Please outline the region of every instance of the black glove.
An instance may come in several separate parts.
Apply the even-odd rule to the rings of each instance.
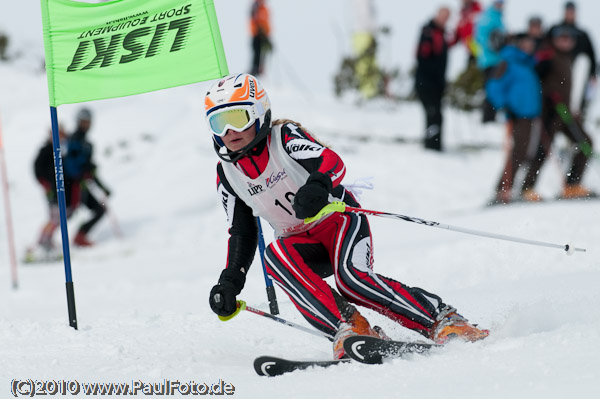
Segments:
[[[328,197],[332,189],[332,183],[330,178],[326,175],[320,172],[313,172],[310,175],[305,184],[301,187],[299,189],[294,197],[292,206],[298,219],[303,219],[314,216],[325,206],[329,203]]]
[[[237,307],[236,302],[236,296],[240,293],[243,288],[246,278],[245,274],[238,270],[232,269],[224,269],[219,279],[219,283],[212,288],[209,297],[209,303],[212,310],[219,316],[228,316],[234,313]]]

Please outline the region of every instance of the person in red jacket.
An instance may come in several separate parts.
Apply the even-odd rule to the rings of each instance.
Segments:
[[[460,13],[460,18],[455,31],[455,40],[463,43],[469,52],[469,62],[475,61],[475,55],[476,47],[473,36],[474,32],[474,24],[477,17],[482,10],[481,4],[475,0],[462,0],[462,5]]]
[[[205,97],[206,116],[216,153],[221,160],[217,166],[217,188],[228,219],[230,236],[226,266],[209,295],[210,308],[219,315],[228,316],[236,312],[236,297],[244,287],[248,270],[254,257],[258,239],[257,215],[266,219],[275,230],[275,239],[265,250],[266,271],[276,284],[283,289],[300,312],[313,327],[328,334],[334,343],[334,358],[344,358],[343,340],[352,335],[380,336],[381,330],[372,326],[350,302],[373,309],[437,342],[444,342],[454,335],[470,341],[485,338],[490,332],[476,328],[439,297],[420,288],[410,287],[374,272],[371,234],[367,218],[353,213],[332,213],[316,221],[305,223],[304,219],[314,216],[331,201],[343,201],[354,206],[359,205],[354,196],[341,185],[346,169],[340,156],[314,138],[301,124],[288,120],[271,120],[271,106],[266,91],[254,76],[245,74],[227,76],[212,85]],[[337,291],[330,287],[323,278],[334,275]]]

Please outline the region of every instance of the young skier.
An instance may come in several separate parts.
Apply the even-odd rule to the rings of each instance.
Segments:
[[[231,75],[217,81],[205,96],[206,116],[216,152],[221,160],[217,166],[217,188],[227,215],[230,236],[226,266],[209,295],[210,308],[221,317],[231,315],[236,309],[236,296],[243,290],[248,270],[254,257],[258,239],[257,215],[266,219],[275,230],[276,239],[266,248],[265,257],[268,275],[289,295],[290,299],[305,318],[313,327],[328,334],[333,339],[334,359],[344,358],[343,340],[352,335],[381,336],[381,330],[371,326],[350,302],[373,309],[437,342],[443,342],[454,336],[471,342],[486,337],[488,332],[471,325],[450,306],[443,303],[440,297],[420,288],[410,287],[374,272],[371,236],[367,217],[349,213],[334,213],[306,225],[302,219],[313,216],[332,200],[339,200],[353,206],[360,206],[341,183],[345,173],[345,166],[338,154],[320,143],[299,124],[288,120],[271,120],[271,106],[266,92],[254,76],[246,74]],[[333,274],[339,294],[323,280]]]

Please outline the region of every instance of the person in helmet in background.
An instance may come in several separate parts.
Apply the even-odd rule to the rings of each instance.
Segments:
[[[88,239],[87,235],[91,229],[95,226],[105,213],[105,208],[96,198],[89,189],[88,184],[93,181],[108,197],[111,191],[101,182],[96,173],[96,166],[92,160],[93,146],[87,139],[87,134],[91,126],[92,117],[91,113],[88,109],[84,108],[77,113],[77,126],[75,131],[70,137],[67,144],[68,150],[63,162],[64,166],[65,182],[65,186],[70,186],[71,194],[71,202],[73,207],[77,207],[80,203],[86,206],[92,213],[91,218],[80,226],[74,239],[74,243],[79,246],[91,246],[92,242]]]
[[[485,338],[489,332],[472,326],[450,306],[444,304],[440,297],[419,288],[410,287],[374,272],[371,236],[367,218],[353,213],[333,213],[306,225],[303,219],[314,216],[331,201],[343,201],[352,206],[359,206],[353,195],[341,185],[346,169],[340,156],[313,137],[301,124],[285,119],[272,120],[270,99],[259,81],[251,74],[229,75],[215,82],[205,97],[206,116],[216,153],[221,160],[217,165],[217,187],[230,227],[226,266],[209,295],[210,308],[219,315],[228,316],[236,312],[236,296],[243,290],[248,270],[253,260],[258,240],[257,216],[266,219],[275,230],[275,239],[265,250],[266,269],[271,278],[289,295],[291,301],[313,327],[328,334],[333,341],[334,358],[344,358],[343,340],[352,335],[385,336],[379,328],[372,327],[350,302],[373,309],[437,342],[445,342],[449,337],[458,336],[470,341]],[[328,285],[323,278],[334,275],[339,293]]]

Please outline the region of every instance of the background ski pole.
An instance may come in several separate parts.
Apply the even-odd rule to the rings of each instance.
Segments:
[[[559,101],[556,105],[556,111],[576,140],[580,146],[583,153],[588,159],[594,156],[593,152],[593,148],[587,140],[585,134],[581,129],[574,119],[571,113],[566,105]]]
[[[270,311],[272,315],[278,315],[279,313],[278,305],[275,290],[272,279],[268,275],[266,269],[266,265],[264,257],[264,253],[266,248],[261,224],[259,216],[257,219],[257,223],[259,231],[259,249],[261,261],[262,266],[265,280],[267,296],[269,304]]]
[[[370,210],[347,206],[344,202],[334,202],[327,205],[314,217],[305,219],[305,223],[309,223],[318,220],[329,213],[338,212],[349,212],[359,214],[398,219],[405,221],[448,230],[474,235],[526,244],[554,248],[562,249],[570,255],[575,251],[586,252],[586,249],[578,248],[574,247],[570,244],[563,245],[543,242],[504,235],[475,230],[444,224],[437,222],[404,215]]]
[[[2,175],[3,185],[3,190],[5,214],[7,230],[10,261],[10,266],[13,290],[18,288],[17,265],[15,245],[13,224],[12,219],[12,214],[11,210],[7,169],[3,144],[1,121],[0,122],[0,158],[1,162],[0,166]]]
[[[295,328],[313,335],[328,339],[332,338],[329,335],[323,332],[300,325],[275,316],[265,312],[258,309],[253,308],[249,306],[242,300],[237,300],[237,309],[232,315],[228,316],[218,316],[221,321],[226,321],[230,320],[239,314],[243,309],[250,312],[270,319],[293,328]]]

